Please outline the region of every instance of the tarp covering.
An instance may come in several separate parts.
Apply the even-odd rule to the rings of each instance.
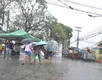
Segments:
[[[22,29],[20,30],[18,30],[14,32],[8,33],[2,33],[0,34],[0,38],[2,38],[10,40],[20,40],[28,38],[32,38],[37,42],[41,41],[39,40],[41,39],[31,36],[30,34],[26,32]]]

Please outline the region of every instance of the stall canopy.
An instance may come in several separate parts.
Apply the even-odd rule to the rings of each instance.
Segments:
[[[14,32],[8,33],[2,33],[0,34],[0,38],[2,38],[10,40],[20,40],[28,38],[32,38],[36,41],[34,42],[39,42],[40,40],[40,39],[32,36],[28,33],[26,32],[22,29],[20,30],[18,30]]]

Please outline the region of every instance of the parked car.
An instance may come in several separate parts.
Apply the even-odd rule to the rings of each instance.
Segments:
[[[81,54],[80,50],[75,47],[70,47],[70,48],[63,50],[62,56],[65,57],[75,59],[80,59],[82,54]]]
[[[74,59],[80,59],[82,54],[81,55],[80,49],[79,49],[75,47],[71,47],[67,50],[69,50],[68,57]]]
[[[82,57],[83,57],[84,60],[88,60],[95,61],[96,60],[95,51],[91,49],[90,51],[85,50],[85,52]]]

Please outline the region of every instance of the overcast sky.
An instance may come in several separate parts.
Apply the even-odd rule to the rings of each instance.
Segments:
[[[89,18],[88,13],[84,13],[79,11],[69,9],[63,8],[56,6],[48,4],[48,9],[52,15],[54,15],[58,20],[58,22],[60,22],[72,28],[73,30],[73,38],[70,40],[73,41],[77,38],[77,32],[75,31],[76,27],[75,29],[76,26],[81,27],[82,27],[80,34],[80,37],[82,37],[89,34],[90,32],[101,26],[102,26],[102,17],[97,17],[92,18],[94,17],[90,17]],[[102,8],[102,0],[65,0],[65,1],[70,1],[86,5],[91,6],[98,8]],[[86,11],[96,13],[96,15],[97,16],[97,14],[98,14],[102,15],[102,11],[101,9],[97,9],[89,7],[87,7],[79,5],[73,4],[69,2],[68,3],[68,5],[72,6],[73,8],[77,8],[77,9]],[[89,43],[84,42],[80,41],[80,43],[79,47],[83,47],[92,46],[94,45],[91,43],[95,43],[101,40],[102,38],[101,36],[102,36],[102,35],[99,35],[100,36],[96,36],[87,40]],[[60,3],[56,1],[58,0],[49,0],[51,1],[47,0],[50,2],[59,4]],[[75,46],[76,46],[76,42],[70,45]],[[64,0],[61,0],[63,1],[64,1]]]

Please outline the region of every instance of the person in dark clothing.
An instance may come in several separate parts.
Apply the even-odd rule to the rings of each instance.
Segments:
[[[4,40],[4,46],[5,44],[3,51],[4,49],[4,60],[6,56],[6,48],[7,40]]]
[[[48,59],[49,63],[52,61],[52,53],[53,49],[50,47],[47,48]]]
[[[21,43],[19,42],[15,42],[13,49],[15,54],[16,55],[20,55],[20,49]]]
[[[13,49],[13,44],[9,39],[6,45],[6,57],[10,57],[11,59],[11,53]]]

